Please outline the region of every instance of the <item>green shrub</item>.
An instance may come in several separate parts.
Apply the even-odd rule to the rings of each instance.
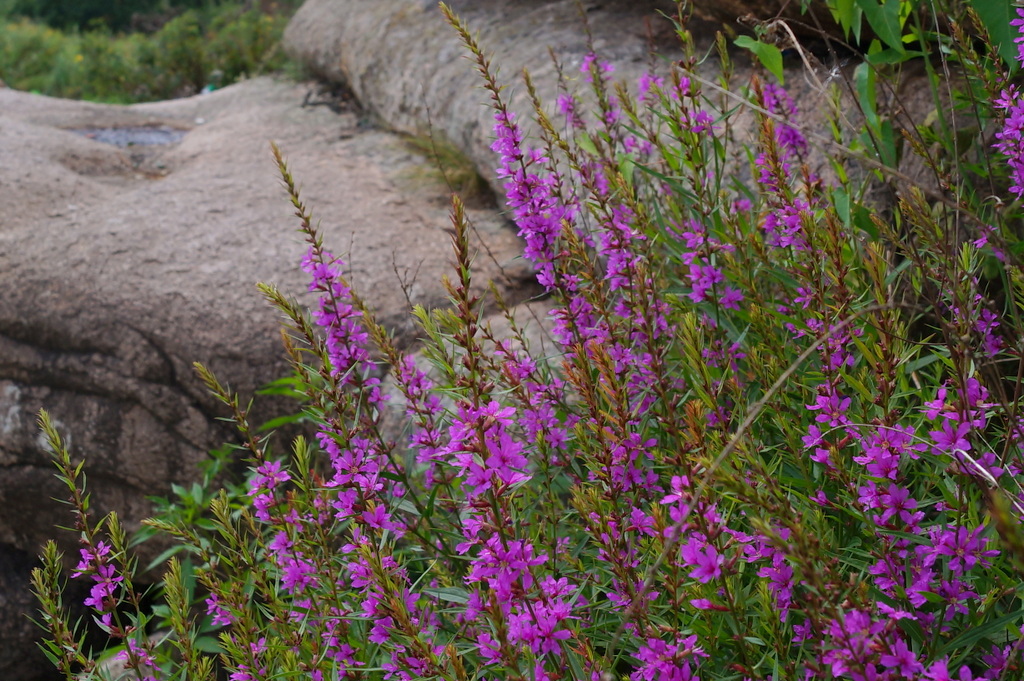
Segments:
[[[88,30],[64,32],[22,19],[0,23],[0,77],[9,87],[62,97],[121,103],[166,99],[196,94],[208,86],[221,87],[243,78],[276,71],[286,64],[279,42],[288,18],[286,13],[266,14],[232,3],[188,10],[170,20],[152,35],[115,33],[103,26],[94,26]]]
[[[199,13],[194,10],[189,10],[167,23],[147,42],[140,56],[140,62],[151,75],[150,91],[148,95],[149,99],[162,99],[197,94],[206,84],[212,67],[207,56],[207,36]]]
[[[221,72],[222,83],[230,83],[242,78],[281,69],[284,64],[284,54],[279,45],[287,20],[287,16],[265,14],[255,10],[240,13],[224,12],[215,17],[211,23],[209,31],[210,39],[206,47],[207,60]]]
[[[57,30],[22,20],[0,26],[0,77],[8,86],[16,89],[48,93],[54,72],[60,62],[73,61],[76,46]]]
[[[11,8],[11,12],[60,29],[85,29],[91,26],[102,26],[112,30],[121,30],[126,29],[133,14],[150,11],[162,4],[160,0],[15,0]]]
[[[55,82],[51,89],[61,92],[63,96],[106,102],[127,103],[137,100],[139,95],[148,87],[146,73],[138,68],[139,51],[145,42],[144,36],[131,35],[116,38],[107,31],[95,30],[80,34],[75,62],[78,68],[74,78],[59,85]],[[74,91],[80,88],[80,94]]]

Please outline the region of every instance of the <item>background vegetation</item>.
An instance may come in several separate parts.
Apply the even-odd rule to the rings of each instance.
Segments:
[[[246,77],[281,69],[286,61],[278,43],[290,15],[300,4],[299,0],[246,1],[188,0],[0,0],[0,78],[8,87],[61,97],[120,103],[148,101],[193,95],[208,87],[217,88]]]

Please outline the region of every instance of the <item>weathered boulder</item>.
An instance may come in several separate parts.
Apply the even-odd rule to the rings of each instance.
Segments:
[[[493,113],[481,79],[456,33],[446,22],[435,0],[307,0],[286,29],[285,45],[290,54],[324,79],[349,86],[362,103],[389,127],[412,133],[435,132],[450,140],[475,162],[499,195],[503,184],[496,177],[497,155],[489,149],[493,136]],[[527,68],[541,100],[552,114],[560,92],[559,65],[569,88],[586,93],[589,87],[578,68],[591,48],[615,67],[614,79],[631,87],[647,71],[666,72],[682,54],[670,19],[675,3],[668,0],[591,0],[580,4],[575,0],[451,0],[447,3],[468,25],[499,74],[507,100],[530,138],[532,105],[520,72]],[[819,3],[810,3],[813,11],[801,12],[799,4],[784,1],[695,0],[689,24],[698,54],[710,54],[698,67],[704,91],[719,110],[734,109],[741,100],[718,89],[719,68],[712,43],[719,29],[729,34],[781,18],[801,43],[786,63],[785,87],[800,109],[796,122],[808,135],[812,150],[806,159],[813,172],[828,180],[833,172],[827,154],[845,154],[831,142],[831,119],[838,114],[841,133],[854,138],[863,117],[852,80],[855,63],[845,58],[834,64],[828,50],[815,54],[823,34],[838,38],[842,33]],[[935,111],[931,91],[925,71],[907,63],[895,88],[883,88],[878,97],[879,112],[889,111],[899,126],[912,127],[912,121],[923,121]],[[925,185],[933,194],[939,191],[934,178],[913,153],[900,153],[901,175],[891,180],[899,184]],[[759,69],[744,50],[732,49],[733,85],[746,85]],[[746,108],[733,120],[729,130],[741,141],[753,141],[759,132],[754,110]],[[871,166],[850,155],[846,173],[867,178]],[[750,173],[746,160],[738,156],[731,167],[741,174]],[[778,36],[784,46],[792,36],[778,24]],[[583,28],[579,5],[583,4],[590,40]],[[889,200],[886,188],[878,185],[880,203]],[[839,84],[837,100],[830,83]],[[862,38],[871,35],[865,26]]]
[[[37,635],[27,619],[28,613],[35,613],[36,606],[33,595],[28,587],[30,571],[34,563],[33,557],[26,552],[14,550],[0,551],[0,643],[0,670],[15,670],[14,674],[4,678],[23,679],[42,678],[38,667],[35,675],[18,674],[19,658],[23,659],[28,654],[32,655]],[[32,657],[42,658],[41,654]]]
[[[405,345],[414,340],[405,298],[430,306],[446,303],[440,280],[451,259],[446,189],[399,136],[363,125],[358,112],[303,105],[310,87],[257,78],[208,95],[164,103],[119,107],[58,100],[0,89],[0,212],[0,469],[0,567],[39,546],[70,520],[66,507],[50,499],[64,497],[35,424],[38,409],[47,408],[70,443],[74,457],[88,457],[87,474],[96,513],[117,508],[131,525],[149,513],[148,495],[167,493],[170,483],[193,480],[196,461],[234,434],[214,417],[225,415],[194,374],[192,361],[206,363],[226,384],[245,395],[285,373],[276,314],[255,290],[256,281],[272,282],[294,295],[303,294],[307,282],[297,266],[305,250],[270,155],[268,142],[275,139],[288,157],[308,203],[321,216],[328,246],[350,263],[352,284],[366,295]],[[469,212],[492,257],[477,258],[481,286],[492,277],[514,302],[531,274],[519,259],[520,244],[497,211],[481,209]],[[184,132],[179,142],[164,147],[114,147],[71,131],[121,128],[123,138],[139,127]],[[17,681],[38,677],[47,667],[34,650],[6,644],[0,648],[0,677]],[[65,551],[78,558],[73,536],[61,531]],[[270,407],[255,414],[256,422],[271,415]]]
[[[411,133],[438,132],[468,154],[500,194],[501,184],[495,180],[496,155],[490,151],[494,118],[482,82],[459,39],[433,0],[307,0],[286,28],[285,45],[288,52],[322,78],[349,86],[360,101],[389,127]],[[559,93],[559,65],[571,88],[588,89],[578,69],[591,48],[615,66],[614,78],[630,85],[651,68],[663,72],[682,55],[671,20],[676,3],[659,0],[636,2],[617,0],[582,2],[591,36],[589,43],[576,0],[453,0],[447,4],[467,23],[500,73],[512,110],[526,114],[533,110],[520,73],[527,68],[542,101],[552,110]],[[740,18],[772,19],[787,2],[753,3],[743,0],[716,2],[696,1],[689,25],[699,52],[711,52],[717,30],[744,30]],[[794,79],[787,84],[802,110],[812,112],[829,98],[813,77]],[[753,70],[744,52],[737,51],[735,62],[737,82],[745,82]],[[802,21],[810,27],[816,19],[787,10],[782,14],[794,28]],[[719,72],[713,56],[702,65],[702,74],[712,83]],[[818,16],[817,22],[826,25],[829,16]],[[528,114],[520,117],[529,132]]]
[[[349,86],[361,103],[394,129],[416,134],[428,131],[440,133],[469,155],[485,175],[493,179],[497,157],[489,150],[494,118],[480,78],[454,30],[446,22],[434,0],[306,0],[285,31],[285,49],[320,77]],[[469,24],[507,83],[515,85],[509,92],[513,110],[528,112],[531,107],[519,72],[528,67],[543,100],[553,104],[557,95],[557,71],[548,51],[553,50],[569,78],[579,79],[578,69],[589,49],[575,0],[460,0],[448,4]],[[648,67],[649,36],[661,38],[664,58],[679,58],[667,21],[659,12],[659,2],[587,2],[587,17],[596,51],[614,63],[628,82]]]

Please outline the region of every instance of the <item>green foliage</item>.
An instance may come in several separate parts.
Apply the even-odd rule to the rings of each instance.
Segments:
[[[418,357],[405,355],[344,278],[278,149],[273,152],[308,249],[304,267],[320,300],[312,314],[269,284],[259,290],[283,314],[285,348],[294,373],[263,391],[302,397],[302,417],[318,431],[280,454],[248,419],[249,407],[200,365],[198,375],[238,425],[240,445],[216,452],[202,482],[176,488],[147,526],[174,540],[162,604],[147,610],[131,587],[134,567],[115,517],[90,518],[82,474],[44,414],[41,423],[77,516],[85,576],[94,582],[96,615],[139,675],[212,678],[214,654],[235,679],[336,678],[347,675],[454,681],[561,679],[937,679],[1020,678],[1024,664],[1024,535],[1024,402],[1022,210],[1024,191],[1024,96],[1007,89],[1004,64],[956,28],[971,16],[903,3],[859,1],[835,4],[847,31],[874,34],[845,86],[818,84],[837,103],[828,136],[800,127],[800,114],[781,86],[757,78],[729,87],[726,111],[692,50],[664,76],[646,75],[637,97],[608,81],[609,66],[588,59],[591,111],[570,91],[560,103],[566,120],[555,123],[526,75],[540,141],[528,150],[489,59],[467,26],[442,6],[473,59],[495,108],[495,134],[510,210],[554,307],[555,354],[541,355],[507,310],[508,339],[495,337],[472,279],[470,229],[461,200],[452,197],[453,273],[445,279],[449,308],[411,311],[424,345]],[[61,613],[59,561],[49,546],[35,579],[53,663],[68,674],[91,663]],[[921,54],[936,112],[913,122],[892,104],[900,69]],[[231,450],[250,467],[248,480],[216,489]],[[142,629],[161,621],[175,632],[165,647],[143,639]],[[775,53],[745,41],[772,69]],[[388,432],[387,410],[406,427],[399,435]],[[903,173],[910,159],[927,170],[914,178]],[[991,158],[993,138],[1010,160]],[[741,131],[740,114],[757,121]],[[920,28],[948,24],[948,34]]]
[[[207,62],[221,72],[221,83],[234,82],[240,78],[279,69],[283,64],[284,57],[279,45],[281,36],[287,22],[287,16],[264,14],[254,9],[238,14],[222,13],[215,17],[208,30],[209,42],[205,49]]]
[[[133,18],[144,16],[172,16],[192,9],[213,17],[224,9],[239,5],[238,1],[230,0],[0,0],[0,17],[18,16],[65,30],[90,30],[94,28],[105,28],[116,33],[131,28]],[[276,0],[259,4],[273,14],[287,13],[301,5],[301,0]],[[244,9],[252,9],[254,3],[250,0],[243,4]]]
[[[10,87],[28,90],[43,91],[48,89],[57,63],[73,64],[75,51],[69,44],[64,35],[53,29],[26,21],[5,24],[0,31],[0,78]]]
[[[991,45],[997,46],[1000,55],[1008,66],[1015,70],[1019,67],[1017,63],[1017,52],[1014,40],[1015,36],[1010,23],[1015,17],[1012,4],[1006,0],[970,0],[969,5],[977,14],[989,36]]]
[[[140,58],[140,62],[149,68],[154,78],[154,90],[162,94],[161,98],[178,94],[195,94],[205,86],[211,66],[207,57],[205,37],[199,14],[192,9],[166,24],[153,38]]]
[[[735,40],[735,44],[739,47],[751,50],[761,63],[780,83],[784,83],[783,62],[782,52],[777,46],[756,40],[748,36],[740,36]]]
[[[55,28],[67,29],[86,28],[92,26],[104,26],[112,30],[121,30],[127,27],[133,14],[153,11],[161,6],[161,0],[14,0],[11,12],[51,26]]]
[[[64,32],[22,19],[0,23],[0,78],[10,87],[54,96],[120,103],[158,100],[195,94],[207,86],[220,87],[246,77],[277,71],[285,65],[285,57],[278,45],[288,18],[286,13],[267,14],[236,4],[223,4],[203,10],[189,9],[167,22],[154,34],[118,34],[101,25],[88,30]]]
[[[889,60],[903,60],[917,55],[908,53],[906,47],[909,43],[920,44],[936,42],[936,29],[948,32],[949,26],[935,26],[931,20],[940,15],[950,17],[976,32],[984,30],[988,37],[988,44],[994,46],[1008,68],[1014,71],[1018,69],[1015,35],[1010,23],[1016,16],[1010,0],[883,0],[824,0],[833,16],[848,37],[860,44],[866,26],[878,42],[873,43],[869,50],[869,55],[887,49],[894,53]],[[966,15],[969,9],[979,21]],[[809,0],[803,0],[803,6],[809,5]]]

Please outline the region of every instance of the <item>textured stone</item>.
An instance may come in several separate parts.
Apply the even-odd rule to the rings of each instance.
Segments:
[[[96,514],[116,508],[131,527],[150,512],[147,496],[168,493],[170,483],[191,481],[205,452],[235,436],[231,428],[215,420],[225,413],[196,377],[191,364],[200,360],[243,397],[286,372],[275,313],[254,287],[262,280],[309,301],[298,264],[305,251],[267,144],[276,139],[289,161],[308,203],[320,217],[328,248],[350,262],[352,286],[365,294],[405,346],[415,339],[407,312],[409,301],[435,307],[447,303],[440,276],[450,270],[451,249],[446,189],[400,136],[361,124],[358,111],[302,106],[310,87],[257,78],[208,95],[170,102],[122,107],[56,100],[6,89],[0,91],[0,212],[0,401],[0,545],[33,555],[45,539],[57,534],[70,561],[78,556],[74,537],[53,527],[70,521],[66,507],[50,499],[65,497],[35,422],[40,407],[49,410],[76,458],[88,457],[87,476]],[[490,256],[476,258],[480,288],[492,277],[513,302],[523,297],[531,279],[514,232],[495,209],[469,211]],[[109,147],[67,129],[165,125],[187,131],[178,144],[161,148]],[[12,659],[0,658],[0,678],[16,678],[28,660],[40,661],[31,648]],[[253,414],[257,424],[280,408],[270,401]]]
[[[485,175],[492,178],[497,159],[489,149],[494,118],[481,80],[454,30],[446,23],[434,0],[308,0],[294,17],[285,32],[286,50],[321,77],[348,85],[360,101],[390,127],[413,134],[440,133],[469,155]],[[531,110],[520,73],[528,67],[543,100],[553,104],[557,95],[557,72],[548,50],[553,50],[569,79],[579,80],[578,69],[589,49],[575,0],[528,0],[508,3],[502,0],[460,0],[449,4],[470,26],[508,84],[513,110],[524,112]],[[658,12],[659,2],[587,2],[586,7],[595,50],[621,70],[627,81],[648,67],[649,35],[657,37],[666,59],[678,58],[668,21]]]
[[[35,628],[27,618],[36,610],[35,598],[28,587],[31,570],[35,563],[27,552],[0,546],[0,644],[0,668],[6,681],[35,681],[46,677],[42,665],[24,665],[26,654],[41,660],[42,654],[32,655],[35,644]]]

